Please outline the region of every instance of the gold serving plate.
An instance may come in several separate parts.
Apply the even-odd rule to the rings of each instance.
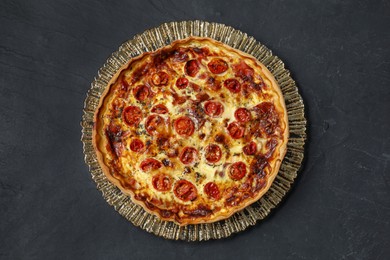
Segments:
[[[304,156],[304,146],[306,138],[306,123],[303,100],[299,94],[295,82],[291,77],[289,71],[285,69],[284,63],[267,48],[253,38],[242,32],[224,24],[197,21],[172,22],[163,24],[158,27],[148,30],[121,45],[118,51],[114,52],[99,71],[97,76],[93,81],[84,103],[82,122],[82,133],[83,151],[93,179],[96,183],[97,187],[102,193],[105,200],[111,205],[124,217],[135,225],[149,232],[168,239],[194,241],[225,238],[237,232],[242,231],[263,219],[275,208],[290,189],[298,173]],[[214,223],[180,226],[172,222],[163,221],[154,215],[147,213],[141,206],[134,204],[128,196],[124,194],[115,186],[109,182],[98,163],[92,142],[93,117],[101,96],[111,78],[128,60],[145,52],[153,51],[169,44],[173,41],[189,37],[190,36],[209,37],[252,55],[267,67],[276,79],[284,95],[288,115],[290,136],[287,146],[287,152],[279,171],[272,185],[268,191],[261,199],[225,220],[219,221]]]

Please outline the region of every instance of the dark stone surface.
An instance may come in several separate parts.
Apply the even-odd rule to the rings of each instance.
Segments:
[[[389,1],[262,1],[166,1],[164,5],[158,1],[6,1],[0,1],[0,133],[0,259],[55,259],[59,258],[80,259],[307,259],[390,259],[390,138],[390,5]],[[80,125],[83,103],[87,90],[98,69],[119,45],[136,34],[167,21],[193,19],[221,22],[246,32],[265,44],[284,60],[298,84],[306,105],[309,124],[309,139],[306,164],[292,191],[278,209],[274,210],[269,218],[246,231],[223,240],[195,243],[168,241],[148,233],[130,224],[102,199],[83,161],[82,145],[80,141]]]

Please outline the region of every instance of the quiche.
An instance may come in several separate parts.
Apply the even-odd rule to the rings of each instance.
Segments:
[[[252,56],[210,38],[191,37],[178,41],[152,52],[146,52],[139,56],[131,59],[113,76],[102,95],[94,116],[93,143],[99,163],[106,177],[135,203],[162,220],[171,221],[181,225],[209,223],[225,219],[260,199],[270,187],[278,172],[286,151],[289,130],[286,109],[282,93],[274,77],[266,67]]]

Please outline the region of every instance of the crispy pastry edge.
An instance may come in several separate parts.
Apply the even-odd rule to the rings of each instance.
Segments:
[[[138,56],[131,59],[118,70],[113,76],[101,96],[96,110],[94,114],[93,123],[92,141],[94,149],[96,153],[98,162],[101,167],[103,172],[110,182],[120,189],[124,193],[130,196],[132,202],[142,207],[147,212],[156,216],[160,219],[166,221],[172,221],[181,226],[196,224],[211,223],[226,219],[243,209],[257,201],[269,190],[280,168],[281,163],[287,151],[287,144],[289,136],[289,127],[286,107],[283,95],[279,86],[271,72],[259,61],[250,55],[223,43],[207,37],[198,37],[192,36],[184,39],[174,41],[168,45],[158,49],[159,50],[172,48],[176,45],[189,42],[197,42],[208,41],[217,46],[221,46],[229,50],[237,53],[242,57],[246,59],[250,59],[262,68],[262,71],[271,82],[272,84],[272,88],[277,92],[282,109],[284,113],[283,120],[285,126],[282,143],[277,151],[279,151],[278,157],[274,159],[275,165],[272,170],[267,179],[267,184],[256,196],[242,204],[231,208],[226,214],[213,214],[214,218],[206,217],[199,217],[191,219],[183,219],[179,221],[175,218],[164,218],[156,211],[150,210],[143,201],[137,200],[134,197],[134,192],[123,187],[120,182],[110,174],[110,168],[104,163],[104,153],[100,151],[98,143],[101,142],[101,138],[98,133],[99,123],[98,117],[101,111],[105,98],[108,96],[113,85],[122,71],[128,68],[129,64],[138,60],[142,60],[146,56],[157,51],[146,52]]]

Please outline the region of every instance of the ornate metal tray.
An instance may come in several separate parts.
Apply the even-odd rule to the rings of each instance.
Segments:
[[[243,230],[263,219],[278,205],[289,190],[296,177],[304,156],[304,146],[306,138],[306,121],[304,113],[304,105],[295,83],[291,77],[289,71],[285,69],[284,63],[267,48],[253,38],[242,32],[226,25],[201,21],[167,22],[158,27],[146,31],[121,45],[118,51],[114,52],[99,71],[93,82],[85,100],[82,121],[82,138],[85,161],[88,165],[93,179],[96,183],[97,187],[102,193],[105,200],[111,205],[124,217],[135,225],[156,235],[169,239],[195,241],[224,238]],[[92,145],[93,116],[101,95],[113,75],[130,59],[147,51],[152,51],[171,43],[172,41],[185,38],[190,36],[209,37],[241,50],[255,57],[269,69],[279,84],[284,96],[288,113],[290,136],[287,147],[287,152],[279,171],[269,191],[257,202],[249,206],[225,220],[207,224],[190,225],[181,227],[172,222],[162,221],[155,216],[144,211],[142,207],[134,204],[127,195],[123,194],[120,190],[108,181],[101,169],[96,159],[96,155]]]

